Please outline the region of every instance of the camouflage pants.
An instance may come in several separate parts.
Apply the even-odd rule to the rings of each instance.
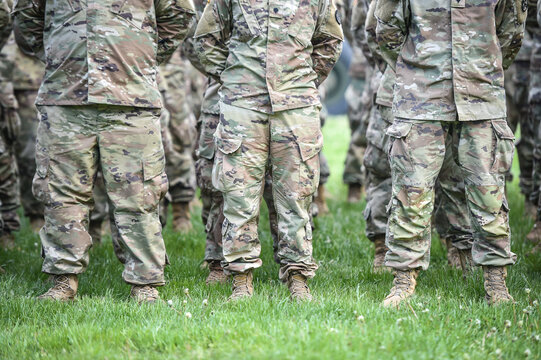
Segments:
[[[533,125],[535,137],[534,146],[533,190],[529,198],[531,202],[539,204],[539,211],[538,218],[541,219],[541,201],[540,197],[541,187],[541,35],[537,34],[534,37],[532,56],[530,64],[530,85],[528,101],[529,101],[529,115],[530,121]]]
[[[8,142],[3,135],[0,135],[0,215],[3,221],[3,231],[9,233],[20,230],[20,221],[17,210],[20,205],[19,182],[18,169],[14,151],[14,145]]]
[[[533,166],[533,154],[535,143],[534,125],[532,120],[529,116],[528,95],[528,86],[530,78],[530,62],[526,61],[515,61],[511,67],[506,71],[506,98],[508,113],[507,121],[514,133],[519,125],[521,127],[520,138],[517,142],[516,147],[520,168],[520,184],[521,192],[528,198],[533,189],[533,182],[532,178]],[[509,173],[508,178],[513,176]]]
[[[343,178],[344,183],[349,184],[356,184],[363,185],[365,176],[363,166],[363,161],[365,149],[367,145],[366,134],[366,130],[369,119],[369,112],[366,111],[368,98],[363,96],[363,91],[365,88],[365,80],[361,78],[353,78],[346,92],[346,98],[348,105],[348,116],[351,132],[351,138],[346,157]],[[372,98],[368,99],[371,103]]]
[[[34,104],[37,94],[37,90],[26,90],[24,91],[16,91],[15,95],[19,104],[19,108],[18,112],[21,120],[21,131],[15,146],[17,161],[19,168],[21,195],[21,200],[25,215],[31,218],[43,218],[43,205],[35,198],[30,190],[32,187],[32,180],[36,170],[35,155],[37,130],[39,121],[37,110]]]
[[[273,186],[272,193],[277,214],[278,232],[277,258],[280,265],[280,279],[286,281],[291,271],[297,271],[310,278],[314,276],[317,266],[312,256],[312,230],[309,219],[309,207],[319,182],[319,155],[323,142],[320,126],[319,108],[315,106],[278,112],[270,115],[221,103],[221,120],[215,135],[217,153],[213,170],[213,186],[223,193],[224,199],[223,249],[225,270],[230,273],[237,273],[260,267],[262,263],[259,257],[261,249],[257,229],[261,198],[263,194],[266,170],[270,165]]]
[[[171,139],[171,149],[167,153],[167,165],[166,170],[170,184],[169,194],[173,203],[182,202],[189,202],[194,198],[196,189],[195,161],[193,156],[197,139],[197,122],[195,117],[190,108],[189,100],[186,95],[185,72],[180,70],[178,71],[171,71],[166,78],[168,89],[164,92],[163,97],[165,106],[170,114],[169,126],[168,127]]]
[[[503,266],[513,264],[517,256],[510,251],[510,232],[508,214],[509,209],[505,197],[505,176],[512,164],[514,149],[514,136],[505,119],[468,122],[448,122],[396,119],[386,133],[392,137],[390,156],[393,184],[391,208],[386,241],[389,250],[386,256],[386,265],[401,270],[418,268],[427,269],[429,264],[431,232],[431,219],[434,206],[434,187],[445,161],[446,153],[451,151],[454,159],[460,167],[465,183],[466,197],[474,232],[474,239],[472,253],[475,265],[486,265]]]
[[[114,222],[125,263],[123,278],[127,283],[164,285],[164,269],[166,257],[158,211],[158,203],[167,191],[167,177],[165,173],[165,158],[160,131],[159,110],[105,105],[89,105],[85,106],[41,106],[36,155],[37,169],[33,184],[34,195],[45,205],[45,225],[40,232],[44,260],[42,271],[51,274],[82,273],[88,265],[89,257],[88,252],[93,243],[88,233],[89,211],[92,206],[92,191],[97,169],[101,166],[108,197],[113,208]]]
[[[392,195],[392,179],[388,156],[390,137],[384,133],[393,122],[392,108],[383,106],[379,106],[374,109],[367,131],[368,144],[364,160],[364,164],[367,171],[367,192],[366,199],[367,203],[364,215],[366,220],[366,236],[373,241],[378,237],[385,237],[388,219],[388,205],[391,201]],[[435,206],[434,223],[440,237],[451,240],[454,246],[463,249],[472,248],[473,237],[468,209],[466,203],[464,182],[459,175],[460,171],[452,156],[452,149],[448,148],[446,152],[442,168],[436,182],[435,195]]]

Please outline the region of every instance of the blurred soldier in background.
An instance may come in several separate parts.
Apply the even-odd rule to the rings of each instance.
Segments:
[[[46,62],[46,72],[36,100],[40,114],[36,156],[37,169],[33,184],[34,195],[45,204],[45,224],[40,233],[44,260],[42,271],[54,276],[54,286],[39,299],[70,300],[76,296],[79,274],[85,271],[89,259],[88,250],[93,245],[88,230],[88,215],[92,200],[92,189],[99,165],[102,169],[125,265],[123,279],[132,286],[131,296],[139,302],[153,302],[160,298],[155,286],[163,285],[166,256],[158,210],[159,202],[168,190],[160,121],[161,96],[157,84],[158,65],[171,55],[186,35],[195,16],[192,1],[167,0],[150,2],[147,6],[134,0],[114,1],[99,0],[87,4],[79,1],[59,2],[52,0],[19,0],[14,11],[15,33],[17,41],[22,50]]]
[[[19,230],[20,226],[20,221],[18,216],[16,210],[20,204],[19,198],[18,173],[14,150],[15,142],[20,131],[20,120],[17,112],[18,106],[14,93],[11,75],[12,69],[9,62],[5,61],[5,55],[0,58],[0,170],[0,247],[5,248],[11,248],[15,246],[13,232]],[[0,49],[3,48],[11,32],[11,21],[9,15],[11,7],[11,1],[2,0],[0,3]]]
[[[166,215],[169,202],[172,204],[173,226],[173,231],[186,232],[192,229],[190,218],[190,202],[194,199],[196,188],[196,182],[195,165],[193,155],[197,139],[196,118],[192,112],[191,101],[198,96],[193,96],[191,81],[191,77],[189,73],[188,61],[183,57],[181,49],[178,49],[167,63],[161,67],[164,91],[163,90],[164,104],[170,115],[168,130],[171,136],[172,145],[170,150],[167,154],[167,164],[166,169],[170,185],[168,195],[162,206]]]
[[[3,66],[10,66],[9,76],[12,80],[15,96],[19,105],[18,113],[21,120],[21,131],[15,143],[15,150],[19,174],[21,201],[24,209],[24,213],[29,219],[33,230],[37,232],[43,225],[43,205],[37,201],[30,190],[32,186],[32,180],[36,170],[35,155],[37,127],[39,122],[37,110],[34,104],[44,71],[44,65],[37,59],[24,54],[19,49],[12,36],[2,52]]]
[[[529,4],[530,8],[528,15],[526,26],[527,32],[532,36],[532,50],[530,62],[530,71],[529,94],[528,98],[530,122],[533,124],[535,136],[534,149],[533,189],[529,197],[530,202],[537,205],[536,222],[532,231],[528,234],[527,239],[535,244],[541,244],[541,200],[540,196],[541,188],[541,89],[541,1],[536,5],[534,0],[530,0]],[[534,252],[540,252],[541,246],[539,245],[534,248]],[[533,10],[537,7],[537,13]]]
[[[346,101],[348,105],[348,117],[351,133],[351,138],[346,157],[343,178],[344,183],[348,185],[348,201],[353,203],[360,201],[365,183],[365,171],[363,165],[364,152],[367,144],[366,135],[369,115],[369,103],[374,99],[370,98],[367,83],[371,77],[372,72],[362,51],[361,46],[353,35],[351,28],[354,22],[359,23],[352,11],[353,8],[357,6],[357,1],[344,0],[344,3],[337,2],[337,6],[342,9],[343,16],[344,20],[342,25],[344,34],[352,49],[353,54],[350,66],[350,70],[351,82],[346,91]],[[365,1],[359,0],[362,5]]]

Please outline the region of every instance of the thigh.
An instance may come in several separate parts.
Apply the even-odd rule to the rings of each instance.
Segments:
[[[323,147],[323,137],[320,126],[319,115],[319,107],[314,106],[285,111],[276,114],[271,117],[271,162],[274,186],[282,191],[287,197],[291,196],[300,199],[313,195],[319,182],[320,174],[320,160],[318,155]]]
[[[510,170],[513,161],[515,136],[513,132],[508,125],[506,119],[497,119],[493,120],[489,120],[469,122],[463,122],[457,127],[459,135],[457,139],[458,143],[458,161],[465,174],[467,180],[476,185],[504,185],[504,175]]]
[[[38,130],[36,150],[36,174],[34,178],[33,191],[37,199],[46,204],[53,204],[60,207],[65,202],[91,202],[93,181],[97,168],[98,153],[97,148],[97,137],[92,131],[93,113],[83,106],[43,106],[39,108],[40,116],[40,122]]]
[[[146,212],[154,211],[159,201],[167,191],[168,184],[165,172],[165,155],[161,137],[160,114],[159,109],[146,109],[116,106],[100,106],[98,108],[102,130],[99,134],[99,145],[101,165],[108,195],[110,199],[116,208],[133,211]]]
[[[445,155],[446,149],[445,145],[448,134],[448,126],[438,121],[421,121],[402,119],[396,119],[393,123],[387,130],[387,134],[391,139],[391,144],[389,148],[389,157],[392,171],[393,183],[411,187],[430,188],[434,186],[437,177],[441,169]]]
[[[251,187],[260,187],[264,177],[269,149],[269,115],[262,113],[221,103],[220,121],[214,135],[216,150],[213,172],[213,185],[219,190],[227,193],[241,190]],[[261,189],[254,190],[259,193]]]

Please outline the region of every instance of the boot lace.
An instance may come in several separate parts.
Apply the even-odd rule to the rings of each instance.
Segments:
[[[145,300],[150,301],[157,300],[159,296],[157,291],[154,287],[148,286],[142,286],[144,287],[139,287],[136,289],[136,293],[137,297],[141,300]]]

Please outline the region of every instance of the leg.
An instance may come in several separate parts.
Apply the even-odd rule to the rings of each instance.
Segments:
[[[88,232],[89,212],[92,202],[92,189],[98,163],[97,138],[93,131],[95,120],[94,113],[81,106],[44,106],[39,108],[41,120],[39,126],[36,153],[36,175],[33,182],[33,194],[45,205],[45,224],[40,233],[44,259],[42,271],[49,274],[78,274],[85,271],[89,261],[88,250],[93,244]]]
[[[31,225],[36,232],[43,226],[44,209],[43,204],[38,201],[29,190],[32,186],[32,180],[36,171],[35,153],[36,151],[36,140],[39,121],[37,110],[34,104],[37,94],[36,90],[15,91],[16,98],[19,104],[19,115],[21,119],[21,132],[15,146],[15,150],[19,169],[21,194],[21,200],[25,215],[30,218]]]
[[[217,149],[213,172],[213,186],[223,193],[224,201],[223,211],[225,218],[222,230],[223,238],[224,271],[229,274],[247,273],[256,268],[260,267],[262,263],[259,257],[261,249],[257,230],[260,206],[269,149],[269,117],[265,114],[228,105],[221,103],[221,120],[215,135]]]
[[[508,126],[505,119],[488,121],[479,121],[461,124],[458,142],[458,161],[465,175],[466,196],[474,230],[473,259],[476,265],[489,266],[504,266],[513,264],[516,257],[510,250],[510,233],[508,217],[508,206],[505,197],[505,175],[511,167],[514,147],[514,135]]]
[[[277,255],[280,265],[280,280],[287,281],[291,274],[299,273],[306,278],[312,278],[318,268],[312,256],[312,229],[310,224],[309,207],[319,182],[320,172],[318,155],[323,145],[323,140],[320,128],[318,107],[308,107],[300,109],[280,112],[275,114],[271,117],[271,147],[270,151],[274,202],[278,218],[278,251]]]
[[[125,266],[123,277],[126,282],[135,285],[161,285],[165,283],[163,271],[166,263],[165,245],[161,233],[158,205],[167,191],[167,177],[165,173],[165,158],[160,129],[160,111],[117,106],[95,106],[94,110],[102,125],[99,135],[99,147],[101,158],[101,166],[103,173],[108,197],[111,202],[115,226],[117,230],[119,244],[122,248],[125,259]]]
[[[367,173],[366,182],[367,189],[366,194],[366,198],[367,204],[364,213],[364,217],[366,221],[366,235],[370,241],[375,243],[374,271],[384,270],[384,258],[388,249],[385,245],[385,236],[387,227],[388,217],[387,207],[391,200],[392,186],[391,171],[388,159],[388,153],[390,137],[385,134],[386,129],[392,124],[392,110],[390,107],[378,106],[373,112],[367,131],[367,138],[368,144],[363,162]]]
[[[391,212],[389,220],[386,243],[389,248],[386,258],[386,266],[401,270],[416,269],[420,268],[427,270],[429,263],[431,236],[431,219],[434,206],[434,186],[445,157],[445,141],[448,131],[447,125],[439,122],[421,121],[396,120],[386,133],[393,138],[390,153],[390,159],[393,183]]]
[[[483,266],[485,283],[486,299],[490,305],[494,305],[512,300],[505,283],[507,273],[506,266],[514,264],[517,256],[511,252],[510,245],[509,210],[505,196],[505,174],[509,172],[513,161],[514,143],[514,135],[504,118],[498,120],[478,121],[460,124],[460,134],[457,147],[458,159],[465,176],[466,194],[474,231],[474,240],[472,255],[474,264]]]

